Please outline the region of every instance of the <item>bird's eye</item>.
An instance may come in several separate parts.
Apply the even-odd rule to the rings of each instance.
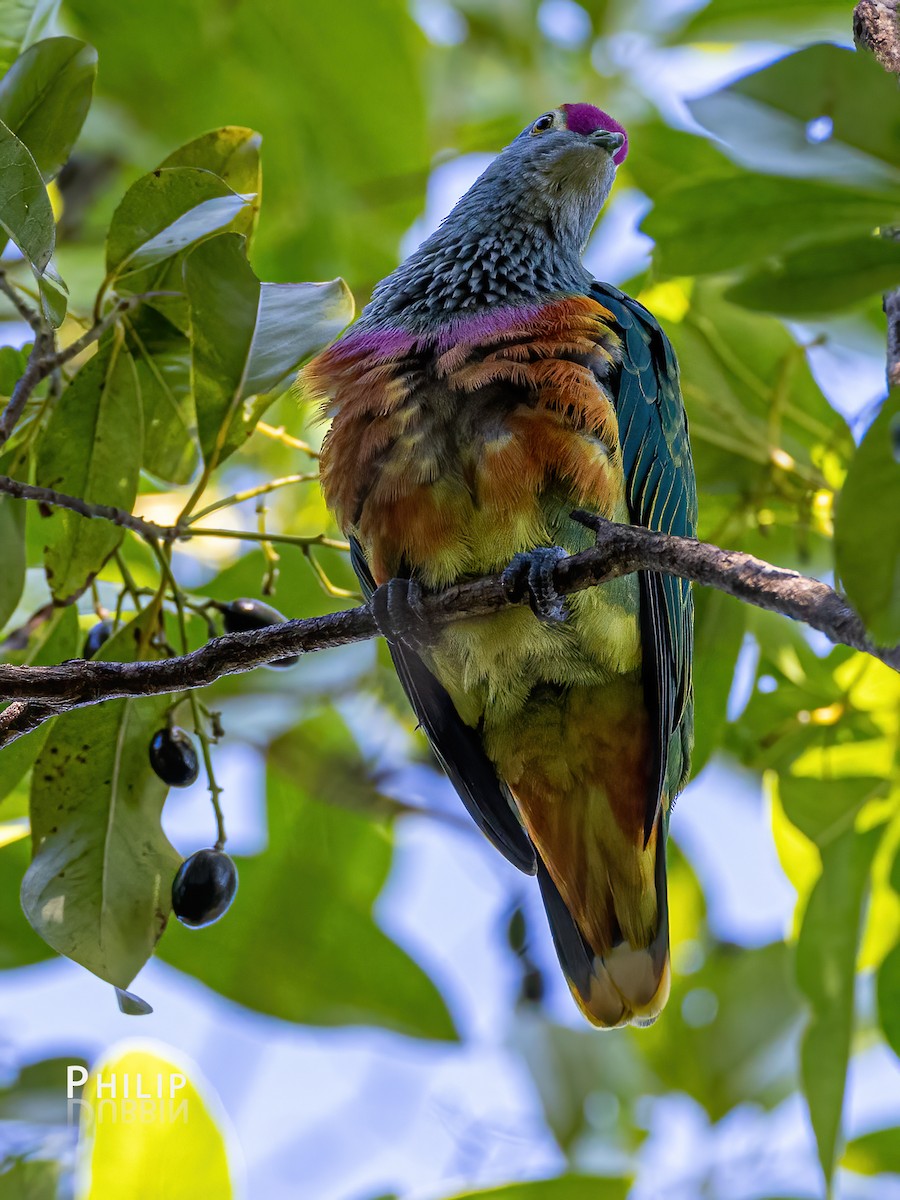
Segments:
[[[537,119],[533,125],[531,131],[532,135],[542,133],[554,127],[554,113],[546,113]]]

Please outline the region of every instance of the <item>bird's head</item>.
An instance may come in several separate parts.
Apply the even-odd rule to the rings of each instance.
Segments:
[[[579,292],[591,283],[580,258],[595,221],[613,185],[616,169],[628,152],[627,134],[619,123],[598,108],[584,103],[563,105],[534,119],[490,164],[435,231],[394,272],[379,284],[355,329],[390,325],[400,320],[408,327],[430,328],[434,321],[498,303],[531,302],[551,293]]]
[[[484,180],[490,183],[500,204],[509,203],[521,211],[531,212],[542,223],[550,222],[557,231],[583,245],[612,187],[617,166],[623,162],[628,152],[628,139],[624,128],[612,117],[592,104],[566,104],[546,112],[530,123],[501,153],[485,173]]]

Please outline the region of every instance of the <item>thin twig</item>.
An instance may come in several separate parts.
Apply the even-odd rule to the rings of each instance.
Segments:
[[[304,535],[269,533],[262,534],[249,530],[198,527],[181,525],[163,526],[115,507],[86,501],[81,498],[0,475],[0,492],[18,499],[34,501],[52,507],[66,509],[88,519],[101,519],[130,530],[150,542],[168,544],[200,537],[207,537],[283,543],[300,547],[321,546],[342,550],[350,548],[346,542],[328,537],[324,534]]]
[[[108,331],[119,319],[124,312],[134,307],[144,299],[143,295],[121,298],[107,315],[93,325],[80,337],[61,350],[56,351],[54,334],[41,329],[37,334],[34,346],[25,371],[15,385],[13,393],[0,418],[0,447],[6,442],[12,433],[29,399],[42,380],[79,355]]]
[[[0,666],[0,693],[11,701],[27,701],[27,711],[16,710],[0,736],[0,748],[54,714],[111,699],[179,692],[205,686],[223,676],[245,672],[277,659],[370,639],[379,632],[371,611],[366,604],[355,609],[214,639],[193,653],[165,660],[133,663],[74,661],[50,667]],[[578,519],[597,530],[598,547],[561,560],[554,570],[554,585],[560,594],[573,593],[639,570],[669,573],[721,590],[746,602],[805,622],[834,641],[869,654],[900,673],[900,647],[878,648],[871,642],[859,617],[839,594],[822,582],[770,564],[752,556],[689,539],[670,536],[634,526],[612,524],[590,514],[578,513]],[[491,615],[512,603],[499,574],[453,586],[422,601],[428,621],[437,627],[454,620]]]
[[[274,427],[260,420],[256,427],[256,431],[273,440],[278,441],[289,448],[299,450],[311,457],[318,460],[321,454],[304,441],[287,433],[283,427]]]
[[[39,486],[27,484],[0,474],[0,492],[19,499],[35,501],[48,506],[72,511],[88,519],[103,519],[115,525],[129,529],[147,539],[167,542],[190,536],[189,531],[159,525],[136,516],[116,507],[88,502],[80,498]]]
[[[193,515],[187,523],[192,526],[205,517],[214,512],[272,492],[283,487],[303,482],[314,482],[319,478],[317,473],[310,474],[296,474],[275,479],[263,484],[234,493],[218,500]]]
[[[0,270],[0,289],[7,297],[19,315],[32,329],[36,335],[41,334],[45,329],[45,323],[40,311],[28,304],[21,296],[18,290],[9,280],[5,271]]]

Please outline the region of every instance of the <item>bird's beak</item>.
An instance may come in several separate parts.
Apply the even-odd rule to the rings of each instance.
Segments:
[[[625,139],[623,134],[616,131],[598,130],[590,135],[593,142],[605,150],[612,156],[621,148],[624,143]]]

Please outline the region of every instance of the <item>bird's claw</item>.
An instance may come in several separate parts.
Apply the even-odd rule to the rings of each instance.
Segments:
[[[567,614],[565,598],[557,592],[554,582],[554,572],[557,562],[569,555],[561,546],[539,547],[527,552],[516,554],[501,576],[502,583],[509,599],[515,602],[527,597],[534,615],[542,622],[552,624],[565,621]]]
[[[376,589],[370,599],[370,608],[380,634],[391,644],[401,642],[418,652],[427,649],[432,643],[432,633],[422,603],[423,592],[420,584],[414,579],[391,578]]]

